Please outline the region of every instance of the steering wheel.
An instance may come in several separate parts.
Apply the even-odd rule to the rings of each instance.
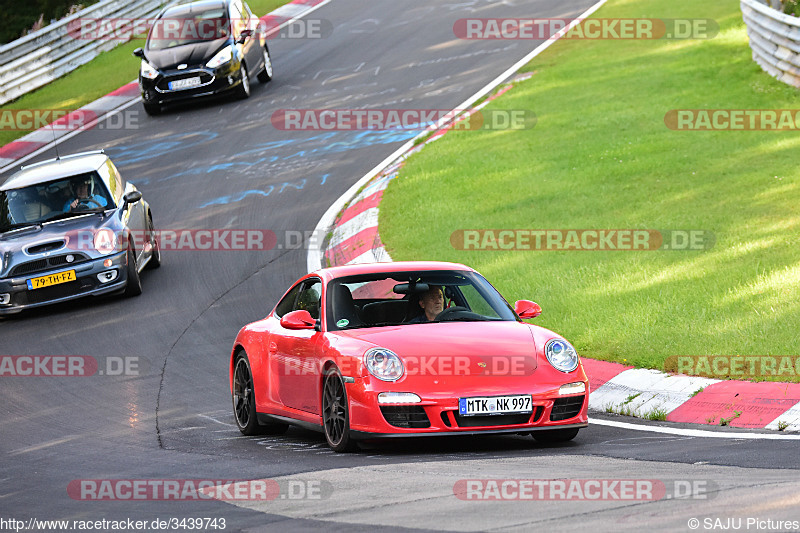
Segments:
[[[448,317],[458,312],[468,312],[469,310],[465,307],[458,306],[454,306],[445,309],[435,317],[434,321],[439,322],[446,321]]]
[[[98,201],[93,198],[85,198],[79,200],[78,205],[79,206],[83,205],[90,206],[90,204],[94,204],[95,205],[99,208],[103,207]]]

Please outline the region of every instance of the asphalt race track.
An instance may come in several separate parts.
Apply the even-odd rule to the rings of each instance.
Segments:
[[[21,519],[118,520],[122,519],[225,518],[227,531],[526,530],[540,527],[559,532],[578,527],[596,531],[658,529],[689,532],[689,518],[798,519],[798,441],[716,438],[637,431],[595,424],[566,445],[544,446],[524,436],[444,438],[369,444],[361,454],[335,454],[327,449],[322,435],[294,428],[281,437],[242,438],[233,421],[227,371],[231,343],[241,325],[265,317],[291,282],[306,272],[306,249],[293,245],[299,232],[311,231],[332,201],[416,132],[293,132],[276,130],[269,121],[274,110],[323,108],[452,109],[533,49],[538,43],[519,41],[462,41],[453,36],[453,22],[462,17],[574,17],[593,4],[593,0],[554,1],[430,0],[426,2],[334,0],[309,16],[331,22],[335,30],[323,39],[284,39],[270,41],[276,77],[268,86],[255,83],[249,100],[212,102],[169,110],[157,118],[147,117],[140,102],[124,111],[128,128],[96,127],[59,144],[61,154],[103,148],[150,203],[158,229],[259,229],[275,231],[279,244],[271,251],[165,251],[161,269],[143,273],[144,295],[133,299],[106,299],[61,305],[0,321],[1,355],[89,355],[106,368],[121,357],[138,358],[139,376],[3,377],[0,383],[0,516]],[[276,479],[282,487],[323,487],[319,498],[285,492],[273,501],[78,501],[66,490],[72,481],[89,479]],[[665,483],[668,495],[655,501],[461,501],[452,492],[459,479],[649,479]],[[699,483],[701,496],[677,500],[668,489],[675,483]],[[594,412],[594,420],[632,420]],[[728,428],[710,428],[711,435],[725,435]]]

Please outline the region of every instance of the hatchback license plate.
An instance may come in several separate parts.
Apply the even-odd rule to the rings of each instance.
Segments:
[[[480,397],[464,398],[459,398],[459,414],[463,416],[468,416],[519,413],[532,413],[532,397],[529,395],[516,395],[514,396]]]
[[[193,77],[189,78],[181,79],[169,82],[169,86],[170,90],[184,89],[199,86],[201,83],[200,77]]]
[[[45,276],[29,279],[27,281],[28,290],[38,289],[54,285],[70,282],[76,280],[76,274],[75,270],[71,270]]]

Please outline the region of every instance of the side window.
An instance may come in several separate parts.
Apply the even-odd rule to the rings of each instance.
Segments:
[[[277,306],[275,312],[276,316],[280,317],[292,311],[301,310],[307,310],[315,320],[320,318],[321,295],[321,281],[317,278],[312,278],[297,285],[285,296]]]
[[[297,310],[307,310],[314,319],[319,320],[320,318],[321,296],[321,281],[318,279],[312,279],[305,282],[300,294],[297,305]]]
[[[294,310],[297,299],[303,284],[298,284],[294,287],[293,287],[279,303],[276,307],[275,314],[276,316],[280,317]]]

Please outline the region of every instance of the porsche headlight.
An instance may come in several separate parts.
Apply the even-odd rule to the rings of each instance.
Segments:
[[[545,354],[547,359],[554,368],[562,372],[568,373],[573,371],[577,368],[579,361],[578,354],[569,342],[563,339],[555,338],[548,341],[545,345]]]
[[[375,377],[383,381],[398,381],[404,374],[404,366],[401,359],[392,351],[384,348],[374,348],[367,351],[364,356],[366,366],[370,373]]]
[[[105,228],[97,231],[94,236],[94,248],[100,253],[105,255],[114,252],[117,247],[117,239],[115,233],[109,229]]]
[[[143,78],[151,79],[155,79],[158,75],[158,71],[153,67],[146,61],[142,59],[141,64],[140,73]]]
[[[212,68],[216,68],[232,60],[233,56],[233,48],[229,45],[221,50],[207,63],[207,67]]]

